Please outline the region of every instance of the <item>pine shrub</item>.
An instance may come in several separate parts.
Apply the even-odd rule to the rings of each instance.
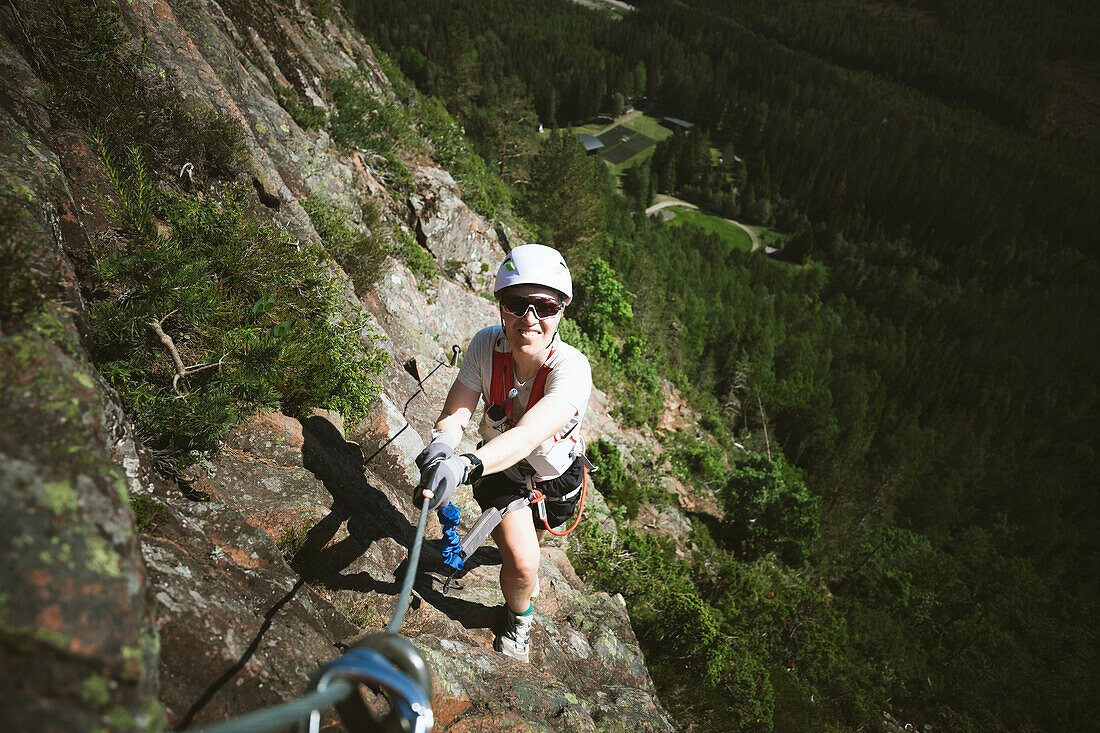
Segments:
[[[101,372],[119,392],[148,444],[177,454],[209,448],[236,422],[263,408],[277,408],[293,414],[317,407],[338,410],[351,422],[361,417],[378,388],[375,378],[385,364],[382,352],[363,353],[359,338],[363,323],[349,319],[341,288],[325,273],[331,261],[319,245],[298,241],[248,210],[255,195],[243,185],[222,185],[207,199],[169,194],[151,184],[139,153],[132,149],[132,174],[122,173],[99,145],[113,187],[110,210],[121,232],[121,242],[101,249],[94,267],[95,295],[90,309],[95,343],[93,353]]]

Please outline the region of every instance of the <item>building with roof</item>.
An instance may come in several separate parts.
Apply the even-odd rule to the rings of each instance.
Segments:
[[[696,125],[693,123],[679,118],[667,116],[662,119],[662,124],[674,130],[678,128],[686,131],[691,129]]]
[[[583,134],[577,134],[585,148],[587,154],[591,155],[597,153],[604,147],[604,143],[593,135]]]

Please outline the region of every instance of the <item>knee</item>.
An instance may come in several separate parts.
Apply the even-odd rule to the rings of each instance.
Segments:
[[[540,561],[540,555],[537,544],[533,548],[529,548],[522,552],[514,554],[512,559],[513,571],[520,581],[534,582],[538,572]]]

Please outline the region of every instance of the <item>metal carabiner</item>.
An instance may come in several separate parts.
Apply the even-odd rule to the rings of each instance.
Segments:
[[[429,695],[420,684],[380,653],[364,647],[357,647],[322,667],[314,688],[323,692],[335,679],[346,679],[382,689],[391,698],[391,713],[386,720],[398,730],[410,733],[428,733],[435,724]],[[380,721],[357,693],[354,702],[348,700],[336,706],[345,724],[352,722],[344,719],[346,713],[359,724],[349,730],[364,730],[377,727]],[[321,716],[319,709],[310,712],[308,731],[319,733]],[[428,674],[425,663],[423,673]]]

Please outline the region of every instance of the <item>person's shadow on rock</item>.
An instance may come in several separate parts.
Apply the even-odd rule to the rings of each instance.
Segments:
[[[301,420],[303,431],[303,464],[327,489],[334,500],[330,512],[308,530],[304,543],[292,559],[292,564],[308,583],[320,583],[330,588],[398,595],[408,562],[407,555],[393,572],[396,582],[381,581],[364,571],[344,573],[376,541],[390,536],[405,549],[412,545],[416,528],[393,504],[384,491],[366,481],[364,455],[360,445],[347,441],[331,422],[319,415]],[[495,608],[441,593],[441,581],[431,575],[444,569],[438,542],[424,543],[414,588],[423,599],[466,628],[486,628],[494,622]],[[495,548],[481,547],[467,563],[459,578],[477,565],[500,564],[500,554]],[[349,536],[329,545],[345,520]]]
[[[390,537],[403,546],[409,546],[416,530],[394,506],[383,491],[366,480],[364,455],[359,445],[345,440],[339,430],[323,416],[312,416],[301,421],[303,430],[302,458],[304,467],[313,473],[331,495],[333,500],[330,512],[307,532],[305,541],[293,558],[293,565],[309,583],[320,583],[333,588],[344,588],[365,592],[397,594],[396,583],[379,581],[364,572],[343,574],[376,540]],[[329,545],[345,520],[349,536]]]

